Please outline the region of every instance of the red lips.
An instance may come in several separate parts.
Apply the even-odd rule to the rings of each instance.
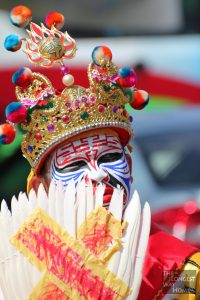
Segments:
[[[106,185],[104,193],[103,200],[104,205],[106,205],[106,206],[110,204],[108,203],[110,203],[113,192],[113,187],[112,187],[108,185]]]

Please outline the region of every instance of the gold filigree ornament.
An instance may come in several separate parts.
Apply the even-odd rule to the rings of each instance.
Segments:
[[[49,79],[43,75],[36,73],[32,75],[33,79],[32,83],[27,89],[16,87],[16,95],[18,100],[26,104],[29,98],[33,107],[29,107],[29,119],[21,124],[22,129],[28,132],[24,136],[24,140],[22,144],[22,151],[33,168],[38,169],[44,159],[52,149],[56,147],[67,139],[80,133],[99,128],[112,128],[119,133],[122,141],[126,144],[130,138],[132,133],[130,119],[124,105],[128,103],[128,99],[119,87],[111,88],[108,82],[96,80],[92,75],[95,70],[96,73],[95,65],[91,63],[88,70],[90,84],[90,88],[86,89],[83,87],[75,85],[64,89],[60,95],[57,95]],[[115,74],[117,70],[115,65],[111,63],[107,73],[110,78]],[[38,105],[43,101],[41,106]]]
[[[26,45],[26,49],[24,49],[24,52],[27,56],[30,62],[35,63],[43,67],[51,67],[55,63],[65,64],[63,62],[64,59],[70,59],[74,57],[77,49],[75,41],[71,38],[67,32],[64,33],[58,30],[53,26],[49,29],[44,26],[44,24],[38,25],[34,23],[30,23],[30,30],[27,30],[29,37],[28,39],[25,39]]]
[[[39,171],[44,160],[51,151],[60,144],[81,133],[87,132],[92,130],[110,128],[117,132],[123,145],[127,145],[132,135],[132,131],[131,124],[132,118],[126,110],[125,105],[129,103],[134,109],[142,109],[148,102],[148,93],[135,89],[136,75],[133,69],[126,67],[119,70],[117,66],[112,62],[112,52],[107,46],[99,46],[95,47],[92,53],[92,61],[89,65],[88,70],[88,77],[90,86],[87,90],[83,86],[74,85],[74,79],[69,70],[64,64],[65,59],[70,59],[74,57],[76,53],[76,43],[69,35],[58,30],[64,17],[57,13],[54,19],[49,18],[46,24],[50,29],[46,28],[42,23],[41,26],[34,23],[30,23],[30,30],[27,30],[29,38],[24,39],[26,47],[24,51],[30,61],[44,67],[50,67],[57,63],[61,64],[61,70],[64,75],[62,79],[63,83],[66,87],[61,93],[55,90],[52,84],[48,78],[42,74],[38,73],[34,73],[28,68],[21,68],[14,74],[12,80],[16,87],[16,95],[18,102],[10,103],[6,114],[8,122],[12,125],[15,123],[20,123],[22,129],[26,131],[22,144],[22,152],[29,162],[32,168],[34,173]],[[10,50],[10,41],[16,40],[12,36],[8,38],[7,46]],[[60,22],[56,21],[59,16]],[[2,139],[4,142],[4,135]]]

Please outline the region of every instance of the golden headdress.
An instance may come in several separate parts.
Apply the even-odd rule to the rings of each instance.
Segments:
[[[66,87],[61,93],[57,92],[48,78],[40,73],[35,73],[27,68],[21,68],[14,74],[12,79],[16,86],[16,95],[18,102],[10,103],[6,109],[6,116],[9,124],[1,125],[0,133],[1,142],[8,143],[12,138],[6,140],[5,133],[3,137],[3,126],[9,126],[15,123],[20,123],[21,127],[25,132],[22,144],[22,152],[35,172],[39,170],[42,163],[47,156],[54,148],[68,139],[80,133],[100,128],[110,128],[115,130],[118,134],[123,144],[127,144],[132,134],[131,123],[132,118],[126,110],[125,105],[129,103],[133,108],[142,109],[148,102],[149,98],[147,92],[135,89],[136,76],[133,69],[126,67],[119,70],[116,65],[112,62],[112,54],[110,49],[105,46],[96,46],[92,53],[92,61],[89,65],[88,70],[88,75],[90,87],[86,89],[82,86],[74,85],[74,77],[69,73],[68,68],[64,66],[64,60],[71,58],[76,54],[76,42],[66,33],[59,31],[61,22],[63,23],[63,16],[55,12],[56,16],[47,16],[46,20],[46,24],[50,29],[46,28],[42,23],[41,26],[34,23],[30,23],[30,30],[27,30],[29,37],[21,40],[13,35],[8,36],[5,41],[5,48],[12,51],[18,50],[21,46],[23,40],[26,46],[24,51],[30,61],[44,67],[49,67],[56,63],[60,63],[62,71],[64,75],[62,80]]]

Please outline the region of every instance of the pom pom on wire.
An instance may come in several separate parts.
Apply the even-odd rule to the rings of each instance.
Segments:
[[[52,12],[50,13],[46,16],[45,21],[46,26],[50,28],[54,25],[55,28],[59,30],[63,27],[65,20],[64,16],[60,13],[56,12]]]
[[[136,74],[134,70],[132,68],[128,67],[124,67],[119,70],[119,74],[120,78],[119,77],[118,82],[120,85],[121,86],[125,88],[133,87],[135,85],[136,81]]]
[[[150,99],[149,95],[146,91],[142,90],[138,90],[134,91],[133,99],[130,103],[131,107],[137,110],[140,110],[144,108],[149,103],[149,99]]]
[[[5,110],[7,120],[15,124],[20,123],[26,121],[27,115],[27,110],[25,106],[24,106],[19,102],[11,102],[6,108],[6,112]]]
[[[24,6],[17,6],[13,8],[10,13],[10,19],[13,25],[17,26],[18,27],[26,27],[31,22],[32,18],[32,12],[28,7]]]
[[[13,52],[14,52],[18,51],[21,47],[22,43],[22,40],[17,36],[19,35],[12,34],[7,36],[4,42],[4,46],[6,50]]]
[[[27,68],[28,67],[25,67],[21,68],[14,73],[12,77],[12,82],[17,86],[24,88],[28,86],[29,86],[32,81],[32,73],[31,69]]]
[[[0,144],[6,145],[7,144],[11,144],[14,140],[16,135],[16,131],[15,131],[14,127],[7,123],[3,124],[1,124],[0,127]]]
[[[112,60],[112,54],[111,49],[105,46],[96,46],[93,51],[92,54],[92,59],[94,64],[101,67],[105,66],[106,64]]]

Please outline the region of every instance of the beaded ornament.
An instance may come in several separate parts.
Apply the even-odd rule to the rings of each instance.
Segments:
[[[22,129],[26,131],[22,145],[22,151],[34,170],[37,172],[45,158],[55,147],[64,142],[69,138],[83,132],[99,128],[111,128],[118,132],[120,138],[123,145],[127,145],[131,137],[132,133],[131,123],[132,119],[126,110],[125,105],[129,104],[136,109],[141,109],[145,107],[149,100],[149,95],[144,91],[135,88],[136,76],[135,72],[132,68],[126,67],[119,70],[117,66],[112,62],[112,52],[107,46],[99,46],[95,47],[92,53],[92,61],[89,65],[88,70],[88,75],[90,86],[88,89],[74,84],[74,78],[69,72],[68,67],[64,64],[66,59],[70,59],[74,57],[76,53],[76,43],[67,33],[59,31],[64,22],[64,18],[61,14],[53,12],[46,17],[46,28],[42,23],[41,26],[34,23],[30,23],[30,30],[27,30],[29,37],[25,39],[19,39],[15,38],[13,44],[6,41],[13,39],[7,37],[4,43],[7,50],[12,50],[18,48],[19,44],[25,46],[24,52],[30,61],[44,67],[50,67],[57,63],[61,65],[61,71],[64,75],[62,80],[66,87],[61,93],[57,93],[49,79],[45,76],[39,73],[32,72],[29,68],[21,68],[14,74],[12,80],[16,87],[16,92],[17,102],[10,103],[6,110],[6,115],[8,122],[12,125],[20,123]],[[5,141],[4,133],[0,130],[0,141]],[[30,21],[30,13],[28,18]],[[28,22],[23,21],[23,24]]]

